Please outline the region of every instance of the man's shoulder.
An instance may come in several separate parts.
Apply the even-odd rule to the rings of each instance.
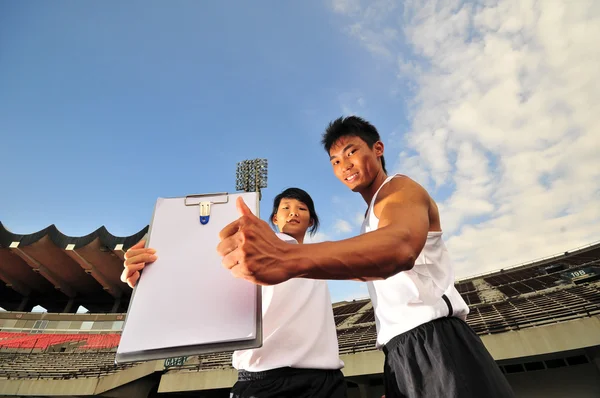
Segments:
[[[374,210],[376,218],[381,218],[382,214],[387,211],[395,213],[395,209],[404,209],[408,206],[415,211],[426,211],[428,215],[430,227],[429,231],[437,231],[441,230],[437,205],[434,200],[423,186],[413,179],[404,175],[396,175],[381,188],[374,206]],[[418,213],[409,213],[413,215]]]
[[[389,182],[382,187],[378,195],[377,202],[385,198],[398,195],[405,195],[421,197],[424,199],[429,200],[430,196],[426,189],[423,186],[413,179],[405,175],[396,174]]]

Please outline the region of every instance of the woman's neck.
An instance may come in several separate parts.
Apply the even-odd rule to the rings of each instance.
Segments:
[[[281,232],[295,239],[298,243],[299,244],[303,244],[304,240],[304,235],[300,236],[296,236],[288,233],[282,232]]]

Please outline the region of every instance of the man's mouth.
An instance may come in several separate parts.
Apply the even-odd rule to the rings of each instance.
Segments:
[[[293,220],[288,220],[287,223],[292,223],[299,224],[299,221],[295,219],[291,219]]]
[[[345,178],[346,181],[351,182],[355,180],[357,178],[358,172],[357,172],[355,173],[354,173],[350,175]]]

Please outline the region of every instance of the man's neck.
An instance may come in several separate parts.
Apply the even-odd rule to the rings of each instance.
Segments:
[[[364,189],[360,191],[360,193],[367,204],[369,206],[373,198],[378,190],[388,177],[386,173],[382,169],[376,176],[373,180],[371,184]]]

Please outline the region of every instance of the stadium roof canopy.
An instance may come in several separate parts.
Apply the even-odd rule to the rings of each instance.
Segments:
[[[144,237],[148,230],[148,225],[132,236],[116,237],[102,227],[83,237],[70,237],[63,234],[53,225],[34,233],[23,235],[11,233],[0,221],[0,279],[5,283],[0,283],[0,307],[10,311],[29,311],[38,304],[51,312],[75,312],[80,305],[95,313],[126,312],[132,290],[120,281],[125,251]],[[590,277],[599,278],[600,274],[586,274],[584,266],[600,264],[600,242],[562,254],[508,269],[457,281],[456,286],[469,305],[479,305],[486,301],[495,301],[493,297],[481,297],[482,286],[476,287],[483,280],[488,286],[495,287],[488,292],[502,292],[502,299],[559,285],[564,282],[577,284],[577,279],[591,281]],[[563,280],[568,272],[574,273],[567,281]]]
[[[0,278],[4,283],[0,283],[0,307],[9,310],[30,311],[35,305],[40,305],[50,312],[75,312],[80,304],[92,312],[125,312],[132,290],[120,281],[125,251],[147,234],[148,226],[133,235],[125,237],[113,236],[104,226],[85,236],[77,237],[66,236],[53,225],[40,231],[25,235],[11,233],[0,221]]]

